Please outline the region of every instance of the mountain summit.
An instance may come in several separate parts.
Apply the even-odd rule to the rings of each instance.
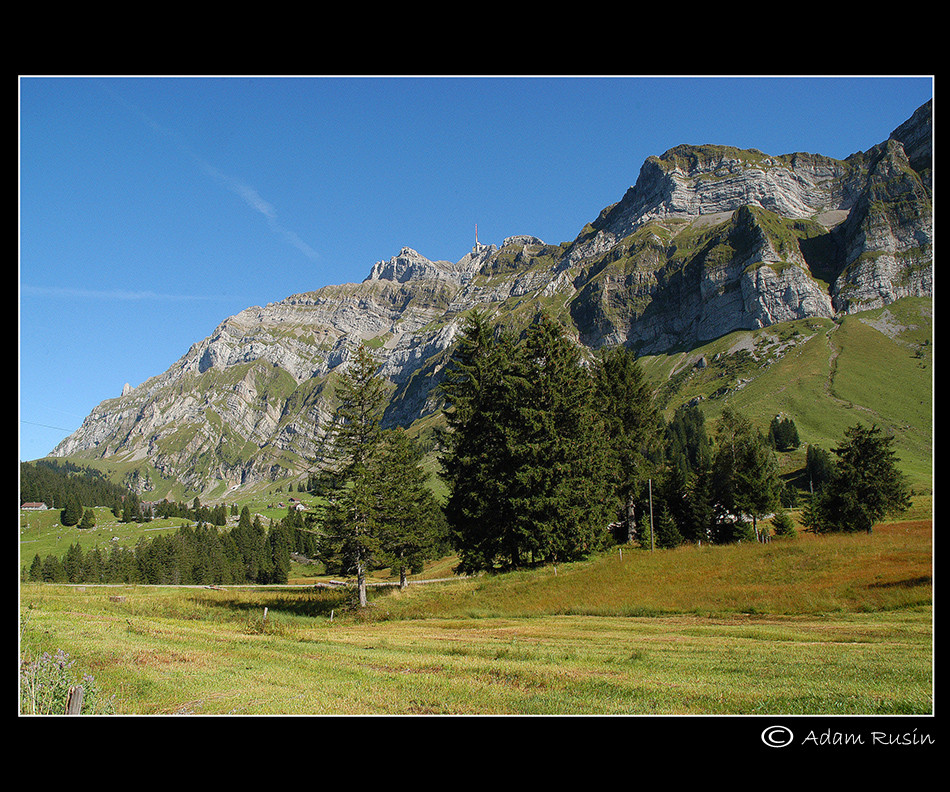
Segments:
[[[804,152],[777,156],[719,145],[681,145],[646,160],[634,185],[569,242],[551,245],[528,235],[510,236],[500,245],[477,244],[459,262],[432,261],[409,247],[374,265],[363,283],[329,286],[260,307],[251,307],[223,321],[208,338],[196,343],[165,372],[97,406],[78,429],[50,454],[143,463],[136,475],[139,488],[147,492],[151,475],[175,479],[187,488],[206,493],[257,482],[304,475],[319,452],[324,429],[332,413],[334,372],[346,365],[359,343],[374,351],[392,391],[386,422],[403,426],[439,410],[434,392],[464,315],[476,306],[503,323],[518,324],[543,307],[588,349],[623,343],[646,355],[717,338],[727,333],[810,317],[832,318],[889,304],[905,296],[932,297],[933,258],[931,108],[929,101],[879,145],[841,160]]]

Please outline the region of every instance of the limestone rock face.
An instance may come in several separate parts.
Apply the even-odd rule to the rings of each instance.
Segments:
[[[528,321],[541,306],[557,317],[585,348],[625,343],[645,354],[804,317],[831,317],[888,304],[904,296],[933,296],[932,112],[928,102],[878,146],[843,160],[803,152],[776,156],[724,146],[678,146],[645,162],[634,185],[568,243],[548,244],[531,235],[512,235],[499,245],[478,244],[457,262],[432,261],[408,246],[388,260],[375,262],[363,283],[328,286],[225,318],[210,336],[196,343],[165,372],[97,406],[74,434],[64,440],[51,454],[138,460],[200,492],[306,473],[317,455],[334,408],[333,380],[361,343],[375,354],[392,393],[385,421],[403,426],[440,409],[437,389],[465,313],[476,307],[510,326]]]

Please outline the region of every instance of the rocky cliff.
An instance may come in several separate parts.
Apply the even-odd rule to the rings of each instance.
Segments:
[[[625,343],[646,354],[794,319],[835,316],[885,305],[904,296],[931,296],[933,259],[931,109],[928,102],[878,146],[843,160],[803,153],[775,156],[723,146],[678,146],[645,162],[634,185],[569,242],[553,245],[527,235],[508,237],[500,246],[480,245],[457,262],[431,261],[410,247],[373,266],[363,283],[330,286],[230,316],[164,373],[99,405],[51,454],[149,461],[159,474],[205,492],[218,481],[232,486],[304,473],[315,455],[333,406],[333,376],[361,342],[374,351],[393,394],[386,421],[405,425],[438,409],[434,392],[464,313],[478,306],[508,324],[522,321],[541,307],[557,316],[586,348]]]

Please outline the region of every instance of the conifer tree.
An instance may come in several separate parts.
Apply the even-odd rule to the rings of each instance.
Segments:
[[[693,473],[685,491],[685,514],[681,514],[680,527],[685,540],[699,543],[712,540],[715,536],[717,519],[713,489],[711,466],[711,459]]]
[[[594,381],[582,366],[579,348],[566,337],[556,322],[541,312],[526,331],[522,361],[521,389],[515,411],[517,416],[512,477],[516,485],[513,501],[517,542],[509,549],[512,566],[521,565],[520,552],[527,551],[537,558],[553,562],[577,559],[602,546],[608,538],[607,528],[614,515],[615,504],[608,482],[609,468],[605,429],[602,417],[594,408]]]
[[[292,546],[291,529],[282,522],[271,528],[267,535],[270,558],[270,582],[280,584],[286,584],[289,578],[290,566],[290,555]]]
[[[356,573],[359,606],[366,607],[366,571],[378,544],[375,520],[376,496],[372,462],[379,452],[381,441],[381,421],[385,398],[384,382],[376,375],[377,364],[362,344],[350,364],[340,377],[337,389],[339,404],[329,438],[329,458],[334,462],[337,486],[331,494],[324,525],[330,553],[341,557],[346,568],[351,568]]]
[[[673,515],[664,503],[661,507],[655,521],[655,537],[656,547],[662,549],[671,549],[681,544],[683,539]]]
[[[82,506],[77,497],[71,495],[67,500],[65,507],[61,510],[60,521],[63,526],[71,527],[77,525],[83,516],[83,511]]]
[[[813,497],[803,515],[804,523],[815,533],[863,531],[871,534],[874,523],[889,514],[899,514],[911,505],[910,490],[905,477],[897,468],[897,458],[892,446],[895,438],[884,435],[880,427],[875,424],[870,427],[857,424],[846,429],[841,444],[832,450],[837,457],[830,479]]]
[[[379,506],[380,560],[399,571],[401,588],[406,588],[408,571],[420,567],[425,560],[431,557],[441,533],[439,529],[444,517],[427,483],[428,475],[422,467],[422,453],[417,444],[401,429],[386,431],[377,466],[377,479],[380,489]]]
[[[817,446],[809,444],[806,453],[806,464],[805,468],[811,493],[820,488],[823,484],[832,478],[834,468],[834,464],[831,453]]]
[[[506,333],[492,331],[484,314],[474,310],[467,318],[442,387],[446,402],[445,414],[449,430],[443,439],[444,451],[441,457],[443,476],[449,490],[445,514],[460,561],[458,571],[463,573],[492,569],[507,555],[510,559],[513,540],[508,536],[515,524],[510,478],[514,467],[512,447],[515,430],[515,417],[511,408],[521,383],[516,361],[519,352],[513,338]]]
[[[137,522],[142,522],[141,504],[139,499],[133,492],[126,496],[124,503],[121,520],[126,523]]]
[[[66,581],[72,583],[78,583],[83,581],[83,552],[78,541],[68,547],[63,565]]]
[[[653,487],[653,494],[657,510],[661,513],[665,513],[676,527],[679,537],[677,544],[683,542],[687,537],[692,538],[690,500],[686,495],[689,490],[689,483],[690,477],[682,466],[676,465],[669,465]],[[660,531],[658,527],[656,533],[659,538]]]
[[[794,538],[797,534],[791,516],[783,509],[778,512],[772,520],[772,524],[774,529],[774,536],[777,538]]]
[[[763,537],[758,528],[758,519],[778,507],[781,483],[775,458],[767,439],[753,427],[751,421],[728,406],[721,414],[716,436],[717,444],[713,467],[713,488],[721,513],[720,523],[741,522],[745,514],[752,517],[752,527],[756,540],[762,541]]]
[[[550,317],[538,315],[519,344],[509,333],[491,331],[483,314],[470,314],[443,388],[447,401],[448,432],[442,462],[449,493],[446,515],[460,559],[459,571],[517,567],[541,560],[554,561],[578,558],[605,543],[615,501],[608,477],[608,461],[603,422],[594,407],[594,389],[591,375],[581,366],[579,352]]]
[[[93,549],[85,554],[84,563],[83,578],[84,582],[99,583],[103,582],[104,561],[102,553],[97,544]]]
[[[44,560],[42,571],[42,580],[45,582],[66,582],[66,578],[62,562],[54,555],[48,554]]]
[[[667,463],[681,468],[686,475],[693,475],[702,470],[707,470],[711,464],[713,451],[711,442],[706,431],[704,414],[696,404],[685,404],[678,407],[664,430],[665,453]]]
[[[776,450],[783,451],[789,451],[798,447],[800,442],[797,430],[793,420],[787,417],[775,416],[770,423],[769,432],[769,441]]]
[[[651,454],[656,444],[659,419],[651,390],[633,351],[623,346],[610,347],[602,353],[595,368],[596,402],[608,441],[609,475],[617,498],[620,521],[627,523],[627,536],[632,538],[636,531],[635,505],[643,500],[648,479],[657,472]]]

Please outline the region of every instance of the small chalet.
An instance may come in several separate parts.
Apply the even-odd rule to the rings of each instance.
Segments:
[[[47,505],[43,502],[28,502],[22,504],[20,508],[23,510],[34,510],[39,511],[48,509]]]

